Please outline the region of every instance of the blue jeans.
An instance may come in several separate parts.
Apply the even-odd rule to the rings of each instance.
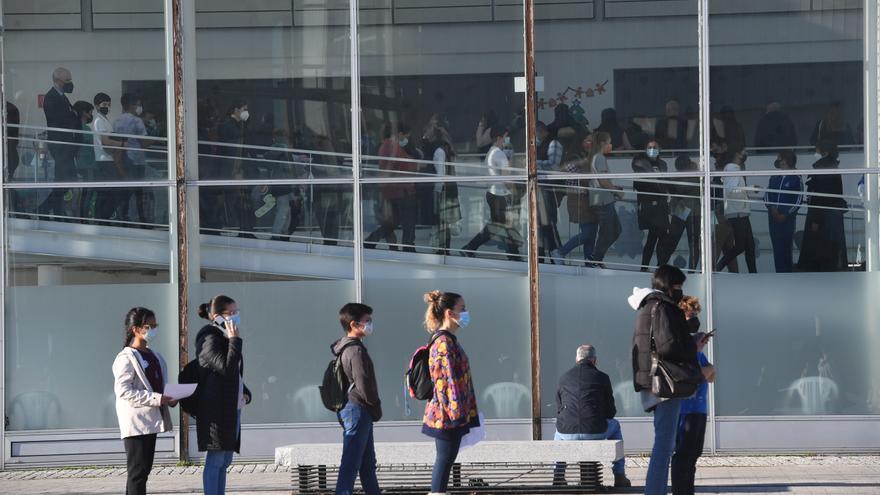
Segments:
[[[608,427],[605,432],[596,434],[569,434],[561,433],[557,431],[554,436],[554,440],[588,441],[589,440],[623,440],[619,422],[615,419],[609,419],[607,422]],[[612,463],[612,472],[617,475],[621,475],[625,474],[625,458],[622,458]],[[558,473],[563,478],[566,464],[562,462],[558,462],[554,471],[554,479]]]
[[[579,223],[579,228],[580,232],[568,240],[559,250],[560,255],[565,256],[579,245],[583,245],[584,259],[589,260],[592,255],[598,229],[598,223]]]
[[[654,425],[655,435],[653,447],[646,477],[645,495],[665,495],[667,491],[667,486],[671,456],[674,448],[682,399],[669,399],[657,404],[653,412],[654,416]]]
[[[793,264],[793,242],[796,225],[796,215],[786,215],[784,222],[778,222],[774,219],[772,214],[768,212],[769,233],[773,249],[775,267],[777,273],[788,273],[792,272]]]
[[[227,468],[231,465],[233,457],[234,451],[209,450],[206,454],[204,470],[203,471],[203,486],[205,495],[223,495],[225,491]],[[240,425],[241,411],[238,409],[236,421],[236,430],[240,433]]]
[[[343,450],[335,492],[338,495],[348,495],[354,492],[355,479],[360,475],[361,484],[366,495],[376,495],[380,493],[376,472],[376,461],[373,430],[373,420],[367,410],[356,404],[349,402],[338,414],[338,418],[344,429],[343,438]]]
[[[452,468],[460,448],[461,442],[463,435],[454,434],[449,438],[435,438],[436,454],[435,463],[432,470],[431,493],[446,493],[450,475]]]

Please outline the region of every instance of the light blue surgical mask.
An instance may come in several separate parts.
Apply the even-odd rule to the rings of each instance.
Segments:
[[[234,324],[236,328],[240,326],[241,322],[241,318],[239,313],[236,313],[230,317],[229,320]]]
[[[364,324],[364,333],[367,337],[368,336],[372,335],[374,331],[373,322],[371,321]]]
[[[659,156],[660,152],[661,151],[657,148],[648,148],[646,152],[646,153],[649,158],[656,158]]]
[[[504,147],[505,146],[510,146],[511,144],[511,140],[509,136],[505,136],[503,140]]]
[[[469,311],[464,311],[459,314],[459,318],[457,322],[459,326],[459,328],[465,328],[469,325],[470,321]]]
[[[401,147],[406,147],[409,143],[409,142],[408,138],[404,138],[399,141],[400,148]]]
[[[158,331],[157,327],[153,326],[154,327],[148,327],[147,331],[144,336],[144,340],[148,343],[155,341],[155,340],[158,335]]]

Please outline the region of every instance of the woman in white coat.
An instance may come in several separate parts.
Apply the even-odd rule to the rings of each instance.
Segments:
[[[172,424],[169,408],[176,405],[176,401],[163,394],[168,374],[166,364],[161,354],[148,346],[157,336],[157,326],[154,312],[145,308],[138,307],[130,309],[125,318],[125,346],[115,358],[112,368],[114,376],[114,391],[116,398],[116,408],[121,435],[125,446],[127,461],[127,476],[126,495],[146,494],[147,479],[153,464],[157,434],[171,430]]]

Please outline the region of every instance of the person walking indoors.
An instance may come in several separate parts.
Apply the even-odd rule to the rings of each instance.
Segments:
[[[679,269],[668,264],[657,268],[652,277],[652,288],[634,288],[633,293],[628,299],[630,306],[638,312],[633,336],[632,363],[634,388],[640,395],[644,411],[653,413],[654,441],[646,478],[645,495],[666,494],[670,462],[675,442],[682,399],[675,397],[661,397],[652,389],[654,357],[660,361],[676,362],[694,368],[698,365],[696,344],[689,331],[684,312],[678,306],[683,297],[683,287],[687,276]]]
[[[196,349],[200,370],[198,402],[196,423],[198,451],[207,451],[203,475],[204,495],[221,495],[225,493],[226,471],[232,460],[234,452],[239,452],[240,442],[241,408],[251,401],[251,391],[243,384],[243,362],[242,351],[243,341],[240,335],[240,314],[236,302],[228,296],[218,294],[208,303],[201,305],[198,310],[199,316],[211,322],[199,330],[196,339]]]
[[[425,327],[433,335],[428,362],[431,378],[434,385],[433,395],[427,403],[423,420],[422,433],[435,439],[436,457],[431,480],[431,495],[445,494],[447,490],[451,470],[457,456],[463,436],[471,429],[480,425],[474,388],[468,358],[463,348],[458,342],[457,335],[460,330],[467,327],[470,320],[464,299],[461,295],[450,292],[432,291],[424,296],[427,307],[425,318]]]
[[[172,422],[169,407],[174,407],[177,402],[163,394],[168,374],[165,360],[160,353],[149,346],[157,337],[157,325],[154,312],[144,307],[135,307],[127,312],[124,322],[124,347],[117,355],[112,366],[114,381],[115,406],[121,435],[125,447],[127,468],[126,495],[145,495],[147,480],[153,465],[156,443],[158,433],[172,431]]]
[[[382,412],[373,363],[362,340],[373,333],[373,309],[367,305],[356,303],[348,303],[339,310],[339,319],[346,336],[336,341],[332,346],[333,355],[341,357],[343,371],[350,384],[347,403],[337,414],[339,422],[343,428],[343,449],[335,492],[338,495],[349,495],[353,493],[355,480],[359,475],[365,495],[378,495],[380,491],[376,474],[376,460],[373,431],[373,424],[381,419]]]

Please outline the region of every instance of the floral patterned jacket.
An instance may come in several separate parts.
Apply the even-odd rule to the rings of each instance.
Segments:
[[[425,409],[422,432],[429,436],[440,437],[451,430],[468,429],[479,425],[476,397],[472,381],[468,358],[463,349],[451,333],[443,332],[432,344],[428,363],[434,387],[434,392]]]

